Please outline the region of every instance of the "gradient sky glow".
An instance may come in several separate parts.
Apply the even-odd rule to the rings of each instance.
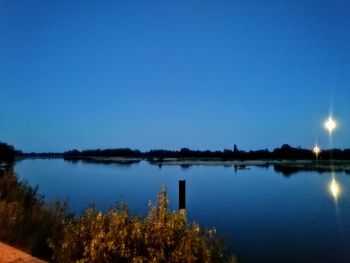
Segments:
[[[328,148],[328,136],[323,127],[323,122],[331,111],[341,126],[334,134],[333,146],[350,149],[350,5],[348,1],[246,1],[50,1],[0,0],[0,140],[26,151],[62,151],[70,149],[129,147],[144,150],[155,148],[177,149],[184,147],[199,149],[214,149],[232,148],[235,143],[241,149],[275,148],[284,143],[312,148],[316,140],[322,148]]]

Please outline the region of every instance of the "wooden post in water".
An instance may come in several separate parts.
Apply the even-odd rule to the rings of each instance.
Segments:
[[[184,180],[179,180],[179,209],[180,213],[185,213],[186,207],[186,181]]]

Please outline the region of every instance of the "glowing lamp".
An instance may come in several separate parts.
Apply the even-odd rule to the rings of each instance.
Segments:
[[[316,144],[313,149],[313,151],[316,156],[316,158],[318,158],[318,154],[319,155],[321,151],[320,147]]]
[[[333,120],[331,116],[325,121],[324,126],[328,131],[330,135],[336,127],[337,125],[335,121],[336,120]]]

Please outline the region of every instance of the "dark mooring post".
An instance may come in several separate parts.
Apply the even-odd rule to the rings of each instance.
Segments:
[[[179,210],[180,212],[184,212],[186,208],[186,181],[184,180],[179,180]]]

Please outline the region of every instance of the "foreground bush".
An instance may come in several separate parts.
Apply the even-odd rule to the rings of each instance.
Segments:
[[[0,240],[12,245],[19,247],[35,256],[48,259],[52,256],[52,251],[49,247],[47,240],[50,238],[54,240],[59,240],[65,224],[65,217],[66,206],[59,202],[47,204],[42,200],[44,199],[37,194],[37,189],[34,189],[25,183],[19,182],[11,169],[4,171],[0,171]]]
[[[98,212],[94,207],[90,207],[80,218],[76,218],[73,222],[65,227],[63,241],[59,244],[50,243],[54,250],[54,259],[60,262],[224,262],[223,242],[216,239],[214,230],[201,230],[197,224],[189,224],[184,214],[168,211],[168,199],[164,189],[158,194],[158,202],[154,205],[150,205],[150,210],[148,215],[145,219],[131,216],[124,205],[110,210],[105,214]],[[234,262],[233,257],[229,261]]]
[[[37,193],[37,189],[18,181],[12,170],[0,171],[0,240],[19,247],[36,256],[47,259],[51,258],[55,262],[227,262],[235,262],[234,258],[224,258],[224,243],[215,237],[215,230],[201,230],[198,224],[189,224],[185,215],[180,213],[168,211],[168,198],[164,189],[158,194],[158,202],[150,205],[150,211],[145,218],[131,216],[124,204],[112,209],[105,213],[98,212],[93,206],[89,207],[81,217],[67,216],[66,205],[58,202],[47,205]]]

